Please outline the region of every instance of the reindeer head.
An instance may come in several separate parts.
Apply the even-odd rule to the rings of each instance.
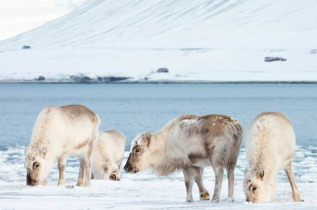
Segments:
[[[105,164],[101,173],[103,178],[103,179],[107,180],[120,181],[120,170],[118,166],[119,165],[111,164],[113,165]]]
[[[129,157],[124,168],[126,172],[131,172],[136,173],[143,170],[150,168],[152,164],[151,163],[151,152],[149,148],[149,145],[151,141],[151,133],[147,132],[147,133],[139,135],[136,136],[132,143],[131,148],[131,153],[130,151]]]
[[[267,180],[265,176],[269,176],[265,174],[264,169],[256,169],[250,170],[246,169],[245,171],[245,175],[243,183],[243,190],[245,194],[247,203],[248,202],[258,203],[269,202],[274,202],[274,195],[275,189],[274,191],[274,186],[267,182],[266,180]]]
[[[26,184],[32,186],[34,186],[44,182],[47,176],[47,165],[45,160],[46,152],[47,154],[47,149],[48,148],[45,147],[41,148],[34,148],[26,149],[25,152],[25,167],[27,171]]]

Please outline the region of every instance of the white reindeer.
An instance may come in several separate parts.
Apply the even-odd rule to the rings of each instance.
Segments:
[[[295,135],[290,120],[283,114],[279,112],[263,112],[256,117],[249,128],[246,135],[245,142],[247,159],[249,164],[249,169],[246,169],[243,185],[244,192],[246,196],[246,201],[255,203],[266,202],[273,202],[275,198],[277,179],[278,174],[281,168],[284,168],[292,188],[293,196],[294,201],[302,201],[300,193],[296,185],[292,168],[292,161],[294,156],[295,140]]]
[[[90,186],[91,172],[91,155],[94,143],[98,134],[99,120],[98,116],[92,111],[83,105],[67,105],[69,106],[53,107],[54,106],[48,107],[41,111],[34,126],[30,147],[26,150],[25,167],[27,171],[27,185],[34,186],[40,184],[46,185],[47,181],[47,177],[53,166],[54,161],[58,159],[59,178],[58,185],[64,185],[65,183],[64,171],[66,163],[67,156],[72,155],[76,155],[80,162],[80,167],[77,186]]]
[[[124,155],[125,143],[126,138],[121,132],[114,130],[107,130],[109,131],[100,132],[98,140],[95,147],[93,151],[92,174],[95,179],[100,179],[120,181],[120,169]]]

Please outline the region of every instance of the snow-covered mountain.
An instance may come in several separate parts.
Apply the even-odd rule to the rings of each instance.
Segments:
[[[309,0],[194,0],[90,0],[77,9],[61,18],[55,20],[35,29],[4,41],[0,42],[0,80],[7,81],[26,79],[33,80],[41,75],[45,77],[46,81],[69,80],[71,75],[79,75],[91,78],[114,76],[130,77],[129,81],[198,81],[317,81],[317,0]],[[287,61],[264,62],[265,56],[278,56],[287,58]],[[169,67],[169,73],[154,73],[160,67]],[[22,45],[29,45],[32,49],[22,50]]]
[[[42,25],[48,21],[55,19],[64,15],[83,4],[87,0],[0,0],[0,40],[3,40],[34,28]]]

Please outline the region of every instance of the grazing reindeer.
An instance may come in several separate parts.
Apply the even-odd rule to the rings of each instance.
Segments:
[[[215,173],[216,178],[214,192],[212,202],[219,202],[221,188],[224,170],[225,168],[228,173],[228,180],[229,184],[228,195],[233,201],[234,197],[233,193],[234,181],[234,171],[242,140],[242,128],[240,123],[229,116],[223,115],[208,115],[204,116],[184,115],[171,121],[159,132],[153,134],[147,133],[137,136],[134,140],[131,147],[131,152],[124,168],[128,172],[136,172],[144,170],[148,168],[153,168],[154,172],[159,175],[168,175],[179,169],[183,170],[187,195],[187,202],[193,202],[192,191],[193,179],[197,183],[201,200],[209,200],[209,194],[202,182],[202,178],[204,167],[211,165]]]
[[[69,106],[53,107],[54,106],[48,107],[41,111],[34,126],[30,147],[26,150],[25,167],[27,171],[27,185],[34,186],[40,184],[46,185],[47,181],[47,177],[53,166],[55,159],[58,159],[59,178],[58,185],[64,185],[65,183],[64,171],[66,163],[67,156],[72,155],[76,155],[80,162],[80,168],[77,186],[90,186],[91,172],[91,155],[96,138],[98,134],[98,129],[100,122],[98,117],[93,111],[82,105],[67,105]]]
[[[294,156],[295,141],[295,135],[290,120],[283,114],[279,112],[263,112],[256,117],[247,131],[245,142],[247,159],[249,164],[249,169],[246,169],[243,186],[246,197],[246,201],[255,203],[266,202],[273,202],[275,199],[275,194],[278,174],[281,168],[283,167],[287,175],[292,188],[293,196],[294,201],[302,201],[300,193],[296,185],[292,169],[292,160]]]
[[[100,132],[98,140],[95,147],[93,151],[92,172],[94,179],[102,179],[109,180],[120,181],[120,169],[124,155],[125,143],[126,138],[121,132],[114,130],[107,130],[109,131]]]

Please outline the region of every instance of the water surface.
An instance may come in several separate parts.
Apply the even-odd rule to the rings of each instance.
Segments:
[[[17,181],[25,179],[25,170],[23,166],[24,155],[23,148],[29,144],[33,126],[38,114],[44,107],[52,105],[59,106],[69,104],[84,104],[97,113],[101,120],[100,130],[115,129],[122,131],[127,137],[126,151],[130,149],[130,143],[137,133],[157,131],[173,118],[183,114],[191,114],[202,115],[215,113],[231,115],[239,120],[246,130],[256,115],[264,111],[280,111],[286,114],[291,120],[293,124],[297,140],[296,156],[294,160],[295,175],[300,182],[313,181],[317,174],[317,134],[316,130],[317,120],[317,84],[312,84],[0,84],[0,180]],[[244,149],[242,149],[239,158],[236,173],[238,178],[242,178],[246,163]],[[68,176],[73,179],[77,178],[78,163],[76,159],[72,158],[68,161],[68,173],[73,174]],[[52,179],[57,179],[58,172],[54,169],[51,175]],[[286,177],[282,172],[281,179],[285,181]]]
[[[97,113],[101,120],[101,130],[110,129],[116,129],[122,131],[127,137],[129,148],[129,143],[137,133],[149,131],[154,132],[160,129],[170,120],[182,114],[191,114],[202,115],[214,113],[230,115],[242,122],[245,129],[249,126],[256,115],[264,111],[280,111],[286,114],[292,121],[297,139],[297,144],[304,146],[317,146],[317,134],[316,130],[317,120],[317,84],[311,84],[0,84],[0,121],[1,125],[0,138],[2,147],[28,144],[30,139],[33,125],[38,114],[44,107],[52,105],[59,106],[69,104],[84,104]]]

